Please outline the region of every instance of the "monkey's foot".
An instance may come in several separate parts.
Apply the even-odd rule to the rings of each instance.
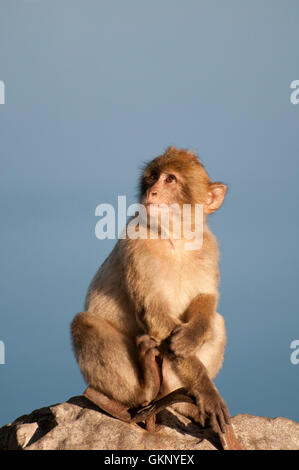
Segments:
[[[136,422],[145,421],[147,425],[147,430],[153,432],[155,431],[155,415],[167,407],[177,403],[187,403],[192,405],[197,408],[197,405],[195,400],[188,392],[186,388],[179,388],[165,396],[152,402],[148,405],[136,410],[129,410],[132,414],[131,422]],[[217,423],[216,428],[212,427],[211,429],[218,435],[221,445],[224,450],[244,450],[236,438],[233,428],[231,424],[226,424],[226,433],[222,432],[219,425]]]
[[[193,399],[187,395],[186,390],[183,388],[178,389],[162,398],[151,402],[151,403],[146,406],[137,408],[129,408],[121,403],[108,397],[102,393],[90,386],[88,386],[83,395],[101,409],[111,415],[111,416],[126,422],[135,423],[145,422],[148,431],[153,432],[155,431],[155,419],[158,412],[175,403],[181,402],[194,403]]]
[[[227,405],[218,392],[217,390],[216,393],[201,393],[198,397],[194,397],[194,404],[196,405],[199,418],[198,420],[203,427],[207,422],[216,435],[218,435],[220,442],[224,450],[244,450],[238,441],[234,433],[232,425],[230,423],[230,414]]]
[[[208,425],[212,428],[215,433],[219,433],[219,428],[222,433],[226,433],[226,428],[230,423],[230,416],[229,411],[226,404],[220,395],[215,387],[212,387],[207,390],[194,394],[194,399],[197,406],[197,410],[196,415],[194,419],[199,422],[202,427]]]
[[[102,410],[106,412],[113,417],[125,422],[130,423],[138,423],[142,421],[145,421],[147,431],[151,432],[155,432],[156,415],[154,410],[150,413],[143,415],[137,419],[132,419],[138,409],[130,409],[125,405],[115,400],[108,397],[102,393],[90,386],[89,385],[83,394],[88,399]]]
[[[125,422],[130,423],[134,423],[145,422],[147,431],[151,432],[155,432],[155,426],[156,414],[167,407],[177,403],[188,403],[196,406],[195,400],[190,396],[185,388],[180,388],[161,398],[153,401],[148,405],[141,408],[131,409],[119,402],[109,398],[100,392],[89,386],[84,392],[84,396],[101,409],[105,411],[112,416]],[[224,450],[243,450],[235,435],[231,425],[227,425],[225,434],[221,431],[219,425],[217,429],[217,434]]]
[[[85,390],[83,395],[100,408],[112,416],[126,422],[131,422],[131,415],[128,410],[128,407],[119,402],[108,397],[102,393],[90,386]]]
[[[148,335],[142,335],[137,338],[136,343],[139,353],[140,360],[143,368],[145,383],[144,385],[146,389],[151,390],[152,400],[156,398],[160,390],[161,382],[161,369],[158,364],[159,349],[158,351],[157,347],[157,343]]]
[[[180,388],[159,399],[154,400],[146,406],[136,409],[130,409],[131,415],[131,421],[137,423],[142,421],[147,420],[160,411],[176,403],[182,403],[182,402],[194,404],[194,400],[188,395],[185,388]]]
[[[152,402],[148,405],[136,410],[130,410],[132,415],[131,422],[137,422],[145,421],[147,426],[147,430],[151,432],[155,432],[155,418],[158,413],[167,407],[177,403],[188,403],[197,407],[195,400],[188,392],[186,388],[179,388],[165,396]],[[217,424],[216,433],[224,450],[244,450],[236,438],[233,428],[230,424],[226,424],[226,433],[223,433]]]

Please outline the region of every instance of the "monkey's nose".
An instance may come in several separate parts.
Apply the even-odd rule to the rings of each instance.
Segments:
[[[153,197],[157,196],[157,192],[155,191],[156,192],[151,192],[151,196],[155,196]]]

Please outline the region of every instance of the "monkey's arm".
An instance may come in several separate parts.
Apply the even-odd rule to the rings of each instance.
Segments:
[[[171,316],[167,314],[167,305],[163,305],[159,299],[159,305],[148,305],[142,309],[142,312],[138,314],[138,318],[142,325],[143,325],[144,331],[148,334],[159,344],[167,338],[170,338],[172,333],[178,324]]]
[[[204,365],[200,360],[195,357],[182,358],[173,356],[172,359],[173,366],[181,379],[184,385],[188,390],[190,395],[194,397],[198,408],[198,415],[193,418],[198,420],[202,426],[205,426],[207,420],[215,432],[218,433],[218,424],[222,432],[226,432],[226,424],[229,424],[230,420],[230,415],[226,404],[220,395],[217,389],[210,378]]]
[[[182,319],[184,323],[175,327],[168,341],[170,350],[178,357],[187,357],[193,354],[195,350],[201,346],[209,337],[211,330],[211,323],[216,310],[217,300],[217,296],[212,294],[200,294],[191,302],[184,314]]]
[[[216,295],[203,294],[198,296],[191,302],[182,319],[186,322],[175,328],[172,334],[160,346],[161,352],[165,354],[171,361],[184,386],[195,399],[197,406],[197,416],[193,416],[203,427],[208,421],[217,434],[218,425],[224,433],[229,422],[229,412],[225,403],[211,379],[205,366],[193,352],[209,339],[213,319],[216,311],[217,299]]]
[[[226,432],[226,424],[229,424],[229,412],[225,403],[211,379],[210,379],[206,368],[202,362],[194,355],[185,353],[197,348],[209,335],[211,319],[216,305],[216,299],[208,298],[196,299],[190,306],[186,313],[186,317],[189,321],[181,326],[175,326],[170,316],[162,315],[158,315],[159,311],[155,309],[148,310],[144,312],[144,317],[148,330],[148,334],[158,340],[160,353],[168,358],[171,362],[177,374],[190,395],[194,398],[197,405],[197,411],[193,418],[198,421],[204,427],[208,422],[217,434],[220,428],[222,432]],[[203,315],[198,314],[198,306],[201,306]],[[178,345],[177,349],[181,351],[179,355],[175,350],[176,343]],[[174,341],[177,336],[178,342]],[[206,309],[202,309],[205,305]]]

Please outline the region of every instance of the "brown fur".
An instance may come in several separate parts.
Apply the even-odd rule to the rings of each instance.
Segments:
[[[149,335],[165,354],[163,366],[163,384],[162,393],[167,393],[182,385],[187,386],[198,401],[200,411],[198,419],[204,422],[209,413],[221,421],[226,412],[216,389],[210,379],[215,376],[222,364],[225,341],[225,327],[221,316],[216,313],[219,281],[217,241],[207,226],[206,215],[217,209],[221,204],[225,194],[225,186],[220,183],[211,183],[206,171],[194,153],[170,147],[166,152],[149,163],[143,172],[140,185],[140,201],[146,204],[154,202],[171,204],[175,201],[179,203],[204,204],[205,214],[203,244],[201,250],[184,250],[185,240],[174,240],[128,239],[120,240],[94,277],[87,294],[85,312],[76,316],[71,327],[74,350],[81,370],[87,383],[108,396],[130,406],[138,406],[155,398],[155,391],[146,375],[146,370],[137,345],[139,336]],[[170,173],[175,179],[167,178]]]

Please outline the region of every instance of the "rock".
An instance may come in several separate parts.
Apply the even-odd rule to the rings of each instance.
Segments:
[[[65,450],[73,449],[96,450],[194,450],[214,450],[220,447],[217,437],[208,429],[202,429],[186,418],[171,410],[163,410],[158,417],[158,424],[156,433],[149,433],[140,425],[125,423],[113,418],[101,411],[87,399],[82,396],[72,398],[67,402],[36,410],[30,414],[22,416],[12,423],[0,428],[0,450],[13,450],[17,449],[36,450]],[[232,418],[232,424],[236,435],[243,448],[250,450],[268,450],[299,449],[299,424],[285,418],[274,418],[258,417],[250,415],[238,415]]]

